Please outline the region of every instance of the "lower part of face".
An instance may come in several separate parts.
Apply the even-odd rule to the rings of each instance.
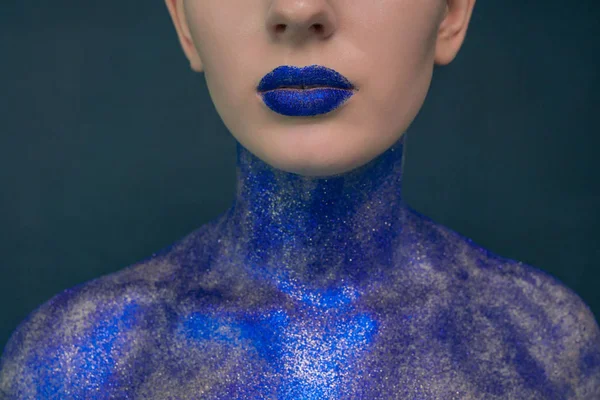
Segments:
[[[202,60],[207,86],[217,111],[235,139],[256,156],[278,169],[307,176],[325,177],[340,174],[362,166],[385,151],[401,138],[420,110],[430,86],[434,65],[435,41],[441,4],[440,0],[381,0],[375,1],[353,0],[314,0],[301,7],[295,5],[304,2],[268,0],[255,2],[244,0],[209,0],[197,1],[189,0],[186,4],[186,16],[195,46]],[[265,75],[280,66],[303,66],[318,65],[337,71],[355,84],[354,94],[339,107],[328,113],[308,116],[282,115],[267,106],[257,91],[258,84]],[[322,31],[311,29],[316,24],[320,24]],[[276,25],[285,26],[285,30],[275,30]]]

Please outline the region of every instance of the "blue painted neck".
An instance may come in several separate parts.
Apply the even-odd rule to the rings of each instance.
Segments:
[[[237,193],[232,206],[225,215],[228,231],[238,239],[232,242],[245,253],[245,264],[256,270],[287,279],[311,279],[327,277],[329,281],[343,279],[358,279],[374,265],[390,265],[396,236],[401,232],[406,207],[401,196],[404,141],[404,136],[386,151],[368,163],[354,170],[332,177],[325,178],[305,177],[273,168],[237,143]]]

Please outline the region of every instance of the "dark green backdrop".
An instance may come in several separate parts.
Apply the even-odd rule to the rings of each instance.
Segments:
[[[219,215],[229,206],[234,192],[235,149],[233,140],[214,109],[202,75],[192,73],[180,47],[163,1],[118,0],[97,2],[4,1],[0,9],[0,195],[0,350],[21,319],[42,303],[64,289],[123,268],[154,253]],[[599,12],[598,0],[478,1],[462,52],[450,66],[437,68],[426,103],[408,132],[404,194],[412,207],[497,253],[547,271],[576,291],[599,317],[600,199],[598,117],[598,60]]]

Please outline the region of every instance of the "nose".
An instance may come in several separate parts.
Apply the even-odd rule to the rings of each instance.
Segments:
[[[270,34],[277,40],[289,40],[296,43],[299,43],[311,38],[324,39],[328,38],[334,32],[336,23],[334,12],[331,7],[328,0],[273,0],[268,13],[267,26]]]

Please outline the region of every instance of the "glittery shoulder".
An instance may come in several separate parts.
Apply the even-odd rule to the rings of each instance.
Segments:
[[[153,298],[161,294],[153,284],[161,280],[159,275],[168,273],[169,267],[156,268],[157,259],[128,267],[115,273],[104,276],[63,291],[34,310],[20,323],[7,344],[0,362],[0,390],[7,399],[42,399],[89,398],[101,399],[109,395],[99,392],[114,372],[116,361],[135,349],[140,342],[137,333],[149,325],[144,316],[152,308]],[[118,394],[118,390],[111,394],[112,398]]]
[[[570,393],[569,399],[600,399],[600,328],[590,308],[578,294],[554,276],[533,266],[517,261],[509,260],[504,263],[504,268],[511,268],[519,272],[512,276],[513,287],[503,297],[504,306],[507,310],[503,316],[498,307],[490,307],[487,311],[486,317],[492,321],[508,316],[514,323],[515,332],[527,332],[527,341],[520,342],[527,344],[528,355],[516,353],[516,358],[522,367],[529,367],[534,371],[533,364],[538,363],[545,372],[537,377],[531,373],[531,382],[541,382],[545,380],[554,382],[556,387],[570,388],[563,393]]]
[[[378,360],[372,363],[387,366],[379,371],[379,380],[392,379],[397,372],[386,365],[398,365],[397,360],[403,360],[405,374],[412,376],[401,385],[409,388],[406,393],[417,390],[426,398],[545,399],[600,399],[600,331],[591,310],[575,292],[552,275],[530,265],[498,255],[450,229],[423,218],[416,230],[410,233],[417,243],[406,257],[399,257],[397,267],[385,276],[385,288],[377,286],[370,290],[367,302],[371,308],[388,317],[382,320],[382,337],[377,347]],[[455,388],[456,398],[445,391],[450,387]],[[430,368],[420,369],[425,364]]]
[[[560,392],[570,399],[600,399],[600,328],[590,308],[577,293],[551,274],[528,264],[500,256],[468,241],[472,261],[471,276],[479,278],[480,283],[471,288],[470,294],[479,315],[500,332],[505,345],[497,351],[497,358],[513,361],[516,370],[530,388],[534,388],[548,398],[555,398]]]

